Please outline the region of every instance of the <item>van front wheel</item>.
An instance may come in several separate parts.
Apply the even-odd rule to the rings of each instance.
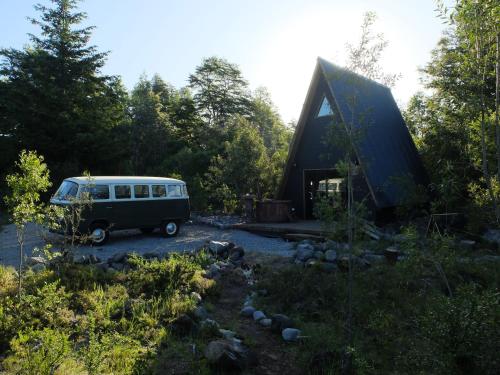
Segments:
[[[172,237],[177,235],[179,230],[179,224],[175,221],[166,221],[164,222],[163,222],[160,229],[161,229],[161,233],[166,237]]]
[[[90,238],[92,242],[93,245],[102,245],[106,243],[109,239],[109,230],[108,230],[106,225],[101,223],[96,224],[92,225],[90,232]]]

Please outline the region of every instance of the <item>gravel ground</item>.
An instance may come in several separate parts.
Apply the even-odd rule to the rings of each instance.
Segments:
[[[266,253],[270,255],[291,256],[292,243],[287,242],[279,238],[269,238],[238,230],[223,230],[208,226],[193,224],[187,224],[182,226],[178,235],[173,238],[163,238],[158,230],[151,234],[144,235],[138,230],[128,230],[112,232],[110,240],[106,245],[98,247],[86,246],[80,246],[75,250],[76,255],[85,254],[94,254],[103,260],[118,252],[135,252],[142,254],[147,252],[156,251],[162,254],[174,251],[181,252],[193,250],[199,247],[207,240],[230,241],[242,247],[248,252]],[[15,228],[13,224],[0,227],[0,263],[8,265],[17,265],[19,261],[17,240]],[[25,254],[30,256],[34,247],[42,248],[45,243],[44,236],[49,241],[58,238],[53,234],[48,235],[35,225],[28,225],[25,243]]]

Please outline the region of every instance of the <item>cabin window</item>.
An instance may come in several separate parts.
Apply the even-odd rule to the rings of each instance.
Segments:
[[[130,199],[131,197],[131,189],[129,185],[116,185],[115,187],[114,185],[115,193],[115,198],[118,199]]]
[[[181,185],[168,185],[168,197],[181,197],[182,195],[181,189]]]
[[[166,197],[166,190],[165,185],[152,185],[152,196],[155,198],[159,198]]]
[[[148,198],[149,196],[149,185],[134,185],[134,194],[135,198]]]
[[[81,191],[84,193],[88,193],[89,194],[91,199],[96,200],[104,200],[109,199],[109,186],[107,185],[89,185],[91,186],[86,186],[82,187]]]
[[[323,98],[317,114],[316,117],[317,118],[322,117],[331,116],[334,114],[332,109],[330,103],[326,97],[327,96],[323,96]]]

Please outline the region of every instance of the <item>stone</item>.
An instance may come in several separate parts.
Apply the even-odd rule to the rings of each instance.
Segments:
[[[241,315],[245,317],[252,317],[254,312],[255,312],[255,308],[251,306],[245,306],[240,312]]]
[[[200,294],[196,292],[192,291],[190,295],[193,300],[198,304],[202,302],[202,298]]]
[[[290,342],[297,341],[300,337],[301,331],[297,329],[293,328],[287,328],[282,331],[282,336],[285,341]]]
[[[35,257],[29,257],[27,258],[25,263],[29,266],[33,266],[37,264],[46,264],[46,260],[42,257],[38,256],[33,256]]]
[[[272,319],[266,318],[259,320],[259,324],[264,327],[271,327],[272,323]]]
[[[227,255],[230,246],[230,242],[210,241],[208,244],[208,248],[210,252],[214,255],[222,257]]]
[[[46,265],[41,263],[39,263],[32,266],[31,267],[32,271],[36,273],[41,272],[45,270],[46,270]]]
[[[245,253],[245,251],[242,247],[238,246],[235,246],[229,250],[229,257],[231,261],[237,261],[244,257]]]
[[[209,316],[208,312],[206,310],[203,306],[197,306],[193,311],[193,316],[199,320],[204,320],[208,318]]]
[[[122,271],[124,268],[124,264],[122,263],[111,263],[110,267],[118,271]]]
[[[284,329],[293,327],[293,321],[287,316],[283,314],[273,314],[271,318],[271,329],[272,331],[277,333],[281,333]]]
[[[386,259],[385,256],[377,254],[367,253],[362,257],[372,264],[381,264],[386,263]]]
[[[90,259],[85,255],[78,255],[73,258],[73,262],[76,264],[90,264]]]
[[[314,258],[319,261],[323,261],[325,258],[325,256],[323,252],[321,251],[315,251],[313,255]]]
[[[302,244],[297,247],[296,255],[296,259],[300,261],[304,262],[313,257],[314,253],[314,248],[312,245],[306,244]]]
[[[219,329],[219,332],[224,339],[231,340],[235,338],[236,337],[236,333],[234,331],[223,329]]]
[[[258,310],[257,310],[253,312],[253,317],[254,321],[259,321],[266,318],[266,316],[262,311]]]
[[[115,263],[122,263],[126,261],[129,255],[127,252],[121,252],[114,254],[108,259],[108,263],[110,264]]]
[[[337,252],[334,250],[327,250],[326,252],[325,250],[324,257],[326,262],[330,262],[332,263],[336,261],[337,259]]]
[[[143,258],[146,259],[152,260],[153,259],[160,259],[160,253],[157,251],[149,251],[151,252],[147,252],[142,255]]]
[[[106,262],[103,262],[95,264],[96,267],[101,270],[105,272],[106,271],[108,270],[109,266]]]
[[[219,325],[215,320],[207,318],[207,319],[202,320],[200,324],[200,328],[206,330],[214,330],[219,331]]]
[[[95,255],[93,254],[92,253],[89,257],[89,263],[92,264],[96,264],[101,262],[101,259]]]
[[[198,327],[195,321],[190,317],[186,314],[181,314],[171,325],[171,331],[176,334],[179,335],[183,336],[194,332],[198,329]]]
[[[475,247],[476,243],[476,241],[470,240],[462,240],[459,242],[459,246],[465,249],[473,249]]]
[[[495,243],[496,244],[500,247],[500,230],[496,229],[490,229],[486,231],[482,236],[483,239],[491,243]]]
[[[338,268],[336,264],[334,263],[321,263],[320,267],[322,271],[329,273],[332,273],[338,270]]]
[[[204,355],[210,365],[226,371],[241,371],[255,363],[255,358],[254,354],[240,343],[234,340],[222,339],[209,342],[205,349]]]
[[[318,264],[319,264],[318,260],[311,258],[310,260],[309,258],[305,264],[306,267],[313,267]]]

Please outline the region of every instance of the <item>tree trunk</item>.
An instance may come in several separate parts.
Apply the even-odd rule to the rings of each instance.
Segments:
[[[496,72],[495,101],[495,118],[496,140],[497,164],[497,179],[500,183],[500,132],[499,115],[500,97],[499,93],[500,89],[500,33],[497,33],[496,38]]]

